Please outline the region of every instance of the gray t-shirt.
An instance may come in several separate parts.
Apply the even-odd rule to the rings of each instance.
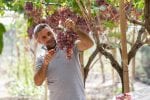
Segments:
[[[78,49],[75,46],[73,49],[73,54],[71,59],[70,60],[66,58],[66,51],[64,50],[60,50],[58,47],[56,50],[56,54],[49,64],[48,67],[47,75],[48,83],[48,87],[50,91],[50,100],[85,100],[84,86],[83,81],[82,74],[80,68],[81,70],[79,59]],[[44,57],[42,56],[37,59],[36,66],[37,70],[40,69],[41,66],[43,62]]]

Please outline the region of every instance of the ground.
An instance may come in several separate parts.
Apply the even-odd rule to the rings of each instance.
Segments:
[[[87,79],[86,83],[86,87],[85,91],[86,91],[87,100],[112,100],[116,94],[116,92],[115,92],[117,87],[120,83],[119,82],[115,82],[115,85],[112,85],[112,80],[110,80],[111,76],[110,78],[111,75],[106,75],[107,79],[106,77],[106,82],[102,83],[101,73],[100,75],[100,73],[93,70],[91,70]],[[7,90],[9,82],[8,78],[6,78],[6,71],[2,70],[2,68],[1,67],[0,74],[1,74],[0,76],[4,76],[5,77],[0,77],[0,100],[37,100],[38,99],[34,99],[31,97],[11,97],[11,96],[8,92]],[[133,96],[138,100],[138,99],[136,98],[140,98],[139,100],[149,100],[150,98],[150,96],[147,96],[150,91],[150,86],[147,85],[137,81],[135,81],[134,86],[135,92],[133,92]],[[3,99],[2,98],[3,96]]]

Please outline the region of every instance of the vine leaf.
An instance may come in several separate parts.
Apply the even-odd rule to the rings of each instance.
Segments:
[[[3,36],[4,32],[6,32],[5,26],[1,23],[0,24],[0,55],[2,53],[3,47]]]

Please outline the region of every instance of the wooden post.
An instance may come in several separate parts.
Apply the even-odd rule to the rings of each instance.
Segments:
[[[145,2],[144,12],[145,22],[145,27],[150,35],[150,0],[144,0]]]
[[[120,0],[120,11],[119,9],[120,13],[120,23],[121,37],[122,52],[122,60],[123,74],[123,91],[121,92],[126,93],[130,91],[129,86],[129,81],[128,66],[128,60],[127,49],[126,34],[127,25],[125,13],[124,4],[125,0]]]
[[[84,80],[84,52],[80,52],[79,57],[79,58],[81,65],[81,70],[83,77]],[[84,84],[85,86],[85,83]]]
[[[44,86],[45,88],[44,100],[48,100],[48,89],[47,78],[46,78]]]

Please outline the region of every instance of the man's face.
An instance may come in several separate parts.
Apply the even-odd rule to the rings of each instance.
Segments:
[[[46,26],[45,28],[44,28],[38,33],[38,37],[37,38],[38,42],[45,45],[45,47],[46,45],[48,49],[50,49],[55,48],[56,44],[56,40],[55,40],[54,36]]]

